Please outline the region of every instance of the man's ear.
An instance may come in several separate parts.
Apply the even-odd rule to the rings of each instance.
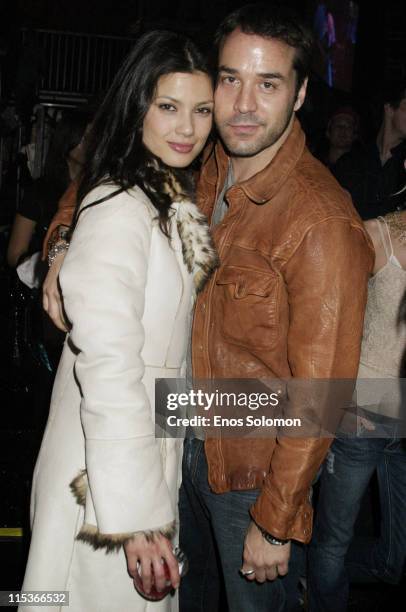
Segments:
[[[300,109],[304,102],[306,95],[307,88],[308,82],[308,78],[306,77],[303,82],[298,92],[296,100],[294,107],[294,111],[298,111]]]
[[[384,116],[388,118],[390,118],[392,115],[394,111],[394,110],[391,104],[389,103],[385,103],[384,106]]]

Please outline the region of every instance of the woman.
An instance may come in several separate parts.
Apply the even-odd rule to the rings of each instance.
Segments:
[[[59,275],[66,315],[71,325],[55,383],[49,419],[34,475],[32,498],[33,535],[23,590],[69,590],[71,612],[120,612],[176,609],[176,597],[167,597],[160,603],[149,603],[138,595],[125,570],[134,578],[139,564],[146,592],[150,590],[153,571],[159,591],[165,586],[163,559],[169,567],[172,586],[179,586],[177,561],[172,553],[180,469],[181,440],[155,439],[153,419],[155,378],[180,377],[185,356],[194,286],[197,291],[218,262],[204,217],[191,202],[191,182],[187,169],[202,150],[211,129],[213,100],[212,84],[204,60],[191,41],[175,33],[152,32],[141,37],[117,75],[95,119],[86,146],[87,159],[79,191],[80,204],[69,249]],[[63,249],[63,243],[56,243],[53,255]]]
[[[31,254],[40,250],[48,226],[56,210],[58,201],[67,188],[70,182],[78,176],[81,168],[82,140],[89,118],[86,113],[71,111],[64,113],[56,126],[47,155],[43,177],[30,183],[25,190],[24,196],[13,223],[7,253],[8,264],[12,267],[16,267],[23,256]]]
[[[309,558],[309,604],[312,611],[344,612],[348,607],[349,581],[366,582],[381,580],[394,584],[401,580],[406,559],[406,532],[404,518],[406,499],[406,452],[403,444],[405,408],[398,379],[401,375],[401,365],[406,343],[406,328],[398,317],[406,289],[406,211],[400,211],[364,222],[375,249],[375,265],[369,284],[357,387],[357,402],[361,415],[355,422],[358,426],[358,432],[342,433],[333,443],[322,474],[318,506]],[[379,538],[355,542],[346,556],[353,538],[355,524],[363,496],[376,469],[378,477],[381,521]],[[354,422],[349,421],[349,431]]]
[[[42,285],[47,269],[46,263],[40,261],[43,240],[61,197],[71,182],[79,176],[83,160],[82,142],[86,127],[90,119],[89,113],[81,111],[65,111],[56,125],[50,144],[42,177],[34,181],[30,180],[24,190],[24,196],[13,223],[7,251],[7,261],[11,268],[17,267],[17,272],[9,271],[13,289],[10,293],[10,335],[12,350],[11,361],[14,366],[14,373],[23,379],[25,384],[33,393],[38,411],[35,415],[39,436],[42,435],[49,408],[49,399],[54,377],[61,354],[64,337],[49,320],[41,308],[39,287]]]

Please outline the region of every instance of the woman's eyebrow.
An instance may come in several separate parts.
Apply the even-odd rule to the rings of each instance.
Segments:
[[[179,100],[176,99],[171,96],[162,94],[163,95],[157,95],[156,99],[161,98],[169,99],[170,100],[174,102],[179,103]]]
[[[182,102],[177,99],[167,95],[159,95],[155,98],[157,99],[164,98],[176,103],[181,104],[181,103]],[[197,102],[196,105],[206,104],[210,104],[210,103],[214,104],[214,100],[212,99],[207,99],[209,100],[201,101]]]

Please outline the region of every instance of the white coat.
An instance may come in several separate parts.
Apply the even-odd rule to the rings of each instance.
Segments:
[[[160,603],[148,603],[138,595],[128,574],[121,542],[133,532],[168,528],[176,520],[182,439],[155,438],[154,419],[154,379],[181,376],[188,342],[193,295],[193,276],[198,268],[206,270],[216,263],[207,226],[194,204],[183,202],[172,203],[171,243],[159,228],[156,210],[141,189],[135,188],[82,211],[60,274],[60,281],[66,313],[73,326],[66,340],[54,387],[49,418],[34,474],[32,493],[32,538],[23,590],[69,591],[70,607],[23,607],[23,611],[115,612],[166,611],[178,609],[176,597],[167,597]],[[85,468],[89,486],[76,493],[85,503],[84,507],[78,504],[70,488],[70,482]],[[116,190],[115,186],[101,186],[87,196],[83,206]],[[96,546],[114,543],[119,550],[107,554],[103,548],[94,550],[89,541]]]

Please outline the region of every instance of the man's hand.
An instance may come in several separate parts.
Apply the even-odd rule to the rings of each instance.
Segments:
[[[56,256],[50,268],[43,284],[43,307],[55,325],[62,331],[69,331],[64,320],[61,294],[58,284],[58,278],[60,270],[67,252],[62,252]]]
[[[247,580],[256,581],[262,583],[268,580],[274,580],[279,576],[287,575],[288,569],[288,565],[290,554],[290,543],[280,546],[274,545],[267,542],[254,522],[251,522],[246,535],[244,545],[242,573],[254,569],[255,573],[246,576]]]
[[[141,567],[141,576],[144,589],[146,593],[150,592],[154,583],[158,591],[162,591],[166,586],[165,568],[162,559],[165,561],[169,569],[171,583],[175,589],[179,586],[180,580],[178,563],[172,551],[172,544],[167,538],[160,534],[154,534],[153,541],[148,541],[144,535],[140,533],[124,544],[124,549],[127,561],[127,566],[128,572],[133,579],[138,575],[137,563],[139,562]]]

